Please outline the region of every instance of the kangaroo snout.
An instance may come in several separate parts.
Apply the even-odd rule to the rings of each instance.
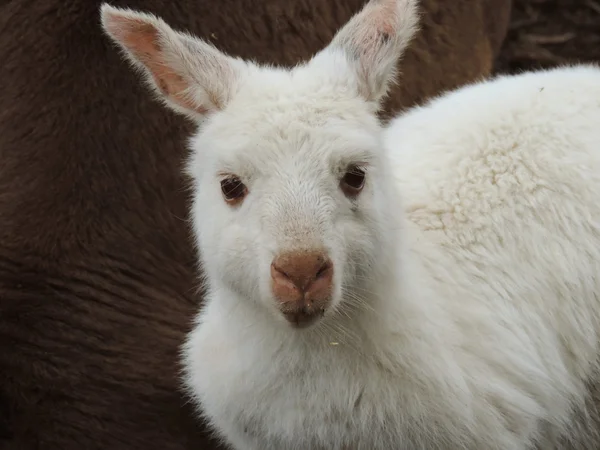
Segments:
[[[332,290],[333,264],[330,258],[322,251],[301,251],[284,253],[276,257],[271,264],[272,290],[274,295],[279,302],[281,311],[289,322],[298,327],[306,326],[314,322],[318,317],[322,316],[330,301]]]

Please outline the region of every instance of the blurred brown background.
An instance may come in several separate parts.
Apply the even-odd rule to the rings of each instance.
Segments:
[[[496,66],[497,72],[519,72],[524,70],[554,66],[572,62],[600,62],[600,0],[515,0],[513,10],[510,28],[499,59]]]

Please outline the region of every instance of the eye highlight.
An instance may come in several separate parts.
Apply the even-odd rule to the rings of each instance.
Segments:
[[[364,186],[365,181],[366,173],[364,169],[357,165],[350,165],[347,169],[345,173],[340,182],[340,186],[342,190],[346,195],[350,197],[354,197],[358,195],[362,190]]]
[[[228,204],[233,205],[239,204],[245,197],[247,195],[248,191],[247,187],[242,182],[239,177],[232,175],[221,180],[221,189],[225,200]]]

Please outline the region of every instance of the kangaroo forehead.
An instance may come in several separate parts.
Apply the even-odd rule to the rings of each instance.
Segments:
[[[271,128],[290,128],[296,125],[299,129],[302,125],[317,129],[325,126],[338,124],[342,121],[358,121],[364,117],[362,105],[357,106],[351,101],[330,100],[306,96],[291,96],[253,101],[249,99],[244,99],[237,104],[232,105],[231,112],[228,116],[232,123],[251,124],[259,130],[263,130]]]

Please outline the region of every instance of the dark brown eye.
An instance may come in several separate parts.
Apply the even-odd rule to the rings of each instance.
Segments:
[[[231,204],[236,204],[242,201],[248,192],[247,188],[238,177],[229,177],[221,180],[221,187],[223,195],[226,201]]]
[[[365,178],[365,171],[358,166],[353,165],[348,168],[345,174],[341,180],[340,186],[344,193],[349,196],[354,196],[358,195],[364,186]]]

